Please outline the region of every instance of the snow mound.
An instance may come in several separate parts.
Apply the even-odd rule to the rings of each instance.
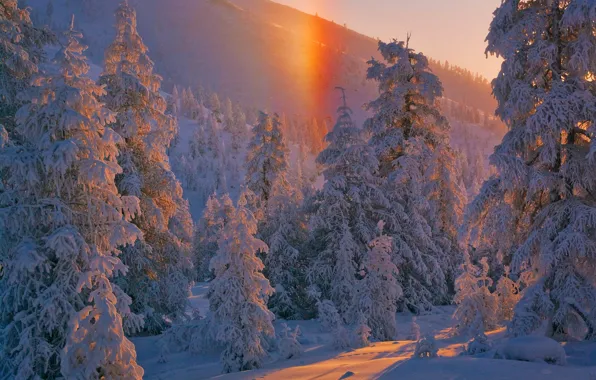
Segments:
[[[437,357],[437,353],[438,351],[436,341],[434,337],[429,335],[425,337],[418,341],[414,353],[414,357],[419,358],[432,358]]]
[[[559,343],[552,339],[546,337],[534,336],[525,336],[513,338],[504,343],[497,351],[495,357],[509,360],[513,360],[535,362],[545,362],[551,364],[566,365],[566,354],[564,349]]]

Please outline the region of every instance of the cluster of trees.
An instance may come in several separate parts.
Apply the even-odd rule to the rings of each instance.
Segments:
[[[210,313],[205,320],[208,331],[222,331],[210,339],[220,344],[225,371],[258,368],[269,345],[267,337],[272,335],[272,318],[294,319],[319,318],[323,326],[331,330],[337,347],[362,346],[371,340],[395,340],[397,331],[395,313],[399,310],[410,310],[416,313],[428,312],[433,306],[450,303],[455,291],[454,280],[461,255],[457,242],[457,227],[460,223],[467,197],[456,155],[449,143],[449,124],[439,110],[438,101],[442,94],[441,82],[430,71],[426,57],[413,51],[405,42],[378,43],[383,60],[370,60],[368,77],[378,83],[380,96],[366,106],[373,115],[362,127],[355,124],[343,89],[337,120],[316,160],[325,179],[323,188],[315,191],[299,181],[292,181],[282,116],[261,113],[247,148],[244,187],[236,206],[228,194],[211,195],[196,231],[195,260],[199,278],[213,280],[209,293]],[[239,310],[252,324],[237,325]],[[229,289],[239,290],[232,297]]]
[[[0,282],[0,296],[4,305],[0,313],[0,373],[2,377],[29,379],[40,378],[141,379],[144,371],[136,362],[135,348],[126,336],[141,332],[158,333],[166,327],[166,322],[184,319],[193,272],[191,256],[193,225],[181,188],[169,165],[167,150],[178,129],[175,119],[165,114],[166,102],[160,94],[160,77],[153,72],[153,64],[136,29],[136,14],[125,0],[116,11],[116,37],[105,53],[105,68],[97,83],[88,77],[89,66],[81,42],[82,34],[75,29],[74,16],[60,43],[60,49],[51,61],[42,54],[42,45],[55,41],[50,32],[33,27],[27,10],[19,8],[15,0],[1,0],[0,5],[0,50],[1,102],[0,199],[0,256],[3,272]]]
[[[283,318],[318,316],[323,327],[331,329],[337,348],[366,345],[369,339],[387,340],[395,338],[395,311],[405,308],[417,313],[454,301],[458,306],[454,316],[459,333],[475,333],[480,343],[484,332],[504,322],[513,336],[531,334],[546,326],[547,335],[590,339],[594,337],[594,214],[592,170],[594,165],[592,136],[596,113],[592,106],[596,90],[593,85],[594,62],[589,52],[596,47],[586,1],[521,3],[506,0],[496,12],[488,39],[490,52],[504,57],[503,70],[492,85],[499,105],[497,115],[508,125],[509,131],[491,158],[496,170],[464,214],[466,199],[456,152],[449,146],[449,126],[436,104],[443,88],[428,68],[428,60],[403,42],[378,43],[383,60],[370,60],[368,78],[378,82],[380,96],[366,106],[373,116],[360,128],[353,123],[345,100],[339,108],[337,122],[326,138],[328,146],[317,157],[325,178],[324,187],[304,199],[303,213],[287,212],[281,220],[273,217],[276,196],[286,200],[281,205],[295,204],[300,199],[285,179],[284,145],[277,118],[263,115],[253,137],[246,181],[250,196],[242,198],[257,220],[254,233],[263,244],[251,258],[263,257],[262,271],[280,295],[276,299],[261,282],[259,308],[250,308],[262,319],[247,336],[267,335],[271,316],[263,307]],[[244,355],[226,350],[224,361]],[[296,233],[305,220],[309,224],[302,235]],[[263,281],[259,271],[252,278]],[[261,349],[268,348],[263,338]]]

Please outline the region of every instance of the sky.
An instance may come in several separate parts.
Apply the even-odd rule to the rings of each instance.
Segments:
[[[494,10],[500,5],[501,0],[273,0],[311,14],[315,14],[340,24],[346,23],[349,28],[366,35],[384,40],[392,39],[405,40],[408,32],[412,34],[410,46],[430,57],[455,64],[479,73],[492,80],[500,69],[500,61],[492,56],[487,59],[485,52],[486,45],[485,40]]]

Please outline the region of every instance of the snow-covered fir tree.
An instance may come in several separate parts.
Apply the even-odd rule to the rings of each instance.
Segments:
[[[380,96],[365,106],[374,115],[365,122],[365,127],[372,134],[369,144],[374,149],[379,161],[379,176],[385,182],[383,191],[390,198],[392,213],[391,218],[380,218],[387,223],[387,231],[394,239],[393,261],[400,269],[399,280],[404,292],[403,305],[416,312],[427,310],[434,304],[449,301],[447,277],[451,263],[449,256],[451,252],[445,252],[439,243],[446,239],[453,240],[453,226],[447,225],[457,218],[461,204],[459,189],[452,183],[454,170],[448,161],[450,157],[440,160],[443,154],[449,153],[447,134],[450,126],[438,109],[438,98],[442,97],[443,89],[440,81],[429,69],[427,58],[423,54],[414,52],[406,42],[394,41],[389,43],[379,42],[379,49],[384,61],[373,59],[369,62],[367,78],[378,82]],[[457,202],[455,207],[445,205],[447,201]],[[454,243],[450,241],[449,245],[451,251]]]
[[[28,94],[31,102],[18,110],[16,132],[23,144],[3,148],[0,155],[1,169],[7,171],[7,186],[0,200],[0,258],[4,273],[0,280],[0,296],[3,301],[0,321],[0,378],[34,379],[74,378],[87,379],[141,379],[144,371],[136,362],[135,346],[124,336],[122,317],[130,314],[129,306],[130,300],[110,279],[118,273],[125,274],[127,269],[118,257],[120,247],[134,243],[143,233],[130,221],[139,211],[139,200],[133,196],[119,196],[114,177],[122,171],[116,159],[121,138],[105,124],[114,120],[114,115],[97,101],[97,97],[104,94],[104,90],[85,75],[90,70],[82,51],[86,49],[79,41],[82,35],[74,30],[74,19],[65,35],[66,42],[54,59],[58,70],[53,76],[38,76]]]
[[[588,326],[593,324],[585,311],[596,309],[594,259],[596,252],[596,200],[593,194],[596,178],[592,173],[596,170],[594,132],[596,89],[593,85],[593,76],[596,71],[595,49],[596,41],[592,35],[596,5],[593,1],[575,0],[525,1],[505,0],[495,12],[487,40],[487,52],[504,59],[499,75],[493,82],[493,91],[498,102],[497,114],[510,129],[490,158],[498,173],[487,181],[470,209],[467,229],[476,229],[481,237],[497,215],[501,223],[509,225],[506,231],[498,236],[503,242],[498,245],[506,264],[510,262],[513,274],[520,274],[525,289],[510,326],[511,332],[516,335],[530,334],[548,320],[550,334],[567,335],[569,321],[580,318]]]
[[[455,282],[456,292],[454,302],[458,305],[453,317],[456,323],[456,329],[459,334],[470,334],[474,335],[488,331],[496,327],[498,311],[498,298],[488,289],[492,284],[492,280],[488,275],[488,263],[486,258],[481,259],[481,268],[476,267],[471,263],[468,255],[466,253],[464,265],[462,264],[462,272]]]
[[[49,31],[33,26],[28,9],[19,8],[17,0],[0,0],[0,122],[12,135],[15,125],[14,117],[17,111],[23,103],[17,95],[29,87],[32,76],[38,72],[38,66],[45,58],[42,48],[45,44],[54,42],[55,38]]]
[[[181,108],[180,100],[180,96],[178,88],[175,84],[172,91],[171,99],[172,105],[172,115],[176,117],[180,117],[180,106]]]
[[[244,145],[244,141],[246,140],[248,133],[246,116],[240,105],[236,104],[233,110],[233,122],[230,133],[232,137],[231,141],[232,155],[238,155],[241,149]]]
[[[388,202],[379,186],[380,182],[374,175],[378,164],[373,152],[364,141],[362,130],[355,126],[351,118],[351,111],[347,105],[344,100],[338,110],[338,118],[333,130],[327,136],[328,147],[317,157],[317,163],[324,167],[325,184],[311,201],[315,210],[311,218],[311,239],[317,247],[316,254],[312,257],[308,275],[309,282],[318,287],[324,299],[329,299],[334,303],[343,318],[350,319],[349,313],[353,310],[354,288],[357,281],[357,273],[368,243],[376,237],[376,223],[387,216]]]
[[[305,293],[306,287],[305,275],[307,263],[300,249],[307,240],[306,222],[300,207],[302,200],[301,194],[297,190],[281,188],[279,186],[273,189],[273,195],[269,203],[266,216],[259,229],[259,236],[269,245],[269,250],[264,260],[265,266],[265,274],[275,289],[275,293],[269,301],[269,309],[282,319],[303,319],[305,316],[307,297]]]
[[[223,113],[222,118],[223,118],[224,130],[228,132],[231,132],[233,128],[234,123],[235,123],[234,119],[233,106],[232,101],[228,98],[227,97],[224,103],[222,113]]]
[[[259,118],[259,122],[253,129],[253,135],[248,150],[246,161],[246,187],[252,191],[257,197],[261,211],[265,212],[270,198],[273,194],[273,190],[275,186],[287,187],[286,173],[288,165],[287,158],[288,150],[286,146],[281,132],[279,118],[277,114],[271,116],[261,111]]]
[[[222,110],[221,103],[220,101],[217,93],[213,92],[210,97],[208,103],[208,105],[211,111],[218,115],[215,117],[220,117]]]
[[[246,208],[246,195],[242,193],[232,219],[224,227],[219,240],[217,254],[211,261],[211,268],[215,275],[208,292],[209,307],[214,324],[216,339],[225,347],[221,357],[224,372],[244,371],[260,367],[266,354],[264,347],[264,337],[274,335],[273,323],[274,315],[267,308],[267,300],[273,292],[268,280],[261,274],[264,267],[263,262],[255,255],[258,250],[266,252],[268,248],[264,242],[256,238],[257,228],[257,221],[253,214]]]
[[[379,236],[370,242],[370,248],[363,260],[362,265],[363,270],[362,279],[358,281],[354,293],[354,308],[365,316],[374,338],[381,341],[395,340],[397,331],[396,322],[397,301],[402,297],[402,290],[396,279],[399,270],[391,260],[392,244],[392,239],[383,233],[384,224],[381,220],[378,225]]]
[[[207,201],[202,216],[197,225],[194,240],[194,257],[196,265],[198,280],[203,281],[213,278],[213,274],[210,269],[210,263],[212,259],[218,251],[218,240],[222,232],[225,225],[231,220],[234,215],[235,209],[233,202],[227,193],[218,198],[216,194],[212,194]]]
[[[144,238],[131,247],[124,247],[121,259],[130,268],[127,276],[118,278],[118,283],[133,299],[132,310],[146,317],[145,330],[152,332],[161,332],[165,323],[165,317],[172,319],[183,316],[190,287],[189,275],[192,227],[187,201],[183,198],[182,189],[170,167],[167,150],[177,132],[177,125],[174,118],[165,114],[166,102],[160,93],[161,77],[153,72],[153,63],[147,54],[148,50],[137,31],[136,11],[124,0],[116,11],[116,36],[111,45],[106,49],[104,70],[98,82],[105,86],[106,93],[101,99],[109,109],[117,113],[116,121],[109,125],[125,139],[119,146],[118,162],[124,171],[117,176],[117,186],[122,195],[138,197],[140,201],[141,213],[133,221],[143,232]]]

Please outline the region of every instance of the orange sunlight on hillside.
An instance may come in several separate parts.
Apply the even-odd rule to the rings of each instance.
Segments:
[[[303,88],[301,93],[305,95],[308,109],[323,109],[328,90],[327,75],[323,74],[334,72],[333,67],[320,67],[321,65],[332,66],[336,60],[329,59],[325,59],[324,54],[326,46],[321,42],[324,38],[322,26],[323,24],[307,17],[295,32],[298,39],[297,50],[292,56],[295,60],[296,72],[300,73]]]

